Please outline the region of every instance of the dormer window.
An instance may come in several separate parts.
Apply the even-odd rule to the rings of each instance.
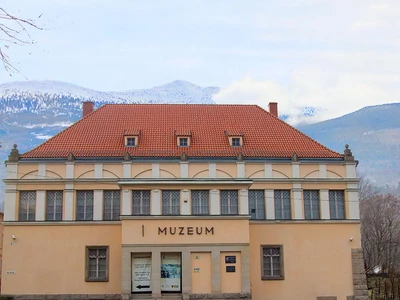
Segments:
[[[186,129],[179,129],[175,130],[175,135],[177,139],[177,146],[180,147],[190,147],[191,137],[191,131]]]
[[[140,130],[136,130],[136,129],[134,130],[125,130],[124,133],[124,143],[125,147],[137,147],[139,143]]]
[[[190,140],[186,137],[180,137],[179,140],[179,146],[182,147],[188,147],[189,145],[189,141],[187,140]]]
[[[240,147],[241,145],[241,138],[237,137],[233,137],[235,138],[231,138],[231,146],[234,147]]]
[[[136,145],[136,137],[127,137],[126,140],[126,146],[131,147],[137,146]]]
[[[243,145],[243,133],[237,130],[226,130],[225,133],[228,138],[229,143],[231,147],[242,147]]]

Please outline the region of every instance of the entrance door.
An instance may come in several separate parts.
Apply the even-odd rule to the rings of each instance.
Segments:
[[[191,252],[191,274],[192,272],[191,279],[191,293],[196,294],[210,294],[212,291],[212,267],[211,252]]]
[[[181,253],[161,253],[161,292],[181,292]]]
[[[145,292],[151,292],[151,253],[141,254],[135,254],[135,252],[132,256],[132,292],[136,293]]]

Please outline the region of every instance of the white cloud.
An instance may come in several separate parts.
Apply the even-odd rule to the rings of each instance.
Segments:
[[[289,115],[288,123],[295,125],[301,123],[310,123],[317,122],[341,116],[359,109],[365,106],[396,102],[400,102],[400,95],[397,89],[386,89],[375,82],[381,81],[386,82],[384,77],[378,77],[378,81],[373,82],[375,78],[365,78],[360,74],[339,74],[336,78],[329,74],[324,74],[323,70],[305,70],[294,72],[289,83],[285,85],[272,80],[257,80],[248,76],[232,83],[228,86],[221,89],[220,93],[216,94],[213,98],[217,103],[224,104],[256,104],[268,110],[268,102],[278,102],[278,110],[280,115]],[[316,108],[317,112],[314,116],[304,116],[304,109],[308,107]],[[388,82],[392,82],[392,78],[388,78]]]
[[[53,135],[48,135],[40,134],[32,133],[37,139],[46,140],[50,139],[52,136]]]

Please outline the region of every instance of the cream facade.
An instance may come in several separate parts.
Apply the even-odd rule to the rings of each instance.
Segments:
[[[2,282],[1,291],[3,295],[18,295],[27,299],[35,295],[60,298],[66,295],[77,299],[86,295],[92,299],[160,299],[167,296],[182,299],[210,298],[215,299],[235,298],[260,300],[313,299],[364,299],[364,293],[357,281],[362,279],[355,259],[361,249],[356,163],[350,154],[345,154],[343,159],[242,159],[153,159],[70,159],[60,160],[41,159],[19,160],[15,148],[7,164],[3,254]]]

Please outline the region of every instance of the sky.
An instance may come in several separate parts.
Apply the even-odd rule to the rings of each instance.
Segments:
[[[316,0],[242,1],[230,0],[152,1],[116,0],[112,1],[90,0],[2,0],[0,7],[20,17],[35,19],[44,30],[28,30],[36,46],[10,46],[7,54],[22,74],[0,71],[0,83],[28,80],[58,80],[100,91],[117,91],[158,86],[174,80],[185,80],[201,86],[218,86],[222,89],[213,99],[218,103],[258,104],[266,108],[269,101],[278,102],[280,113],[290,114],[289,123],[294,124],[304,121],[303,111],[305,107],[313,107],[319,112],[306,120],[314,122],[341,116],[366,106],[400,101],[400,1],[396,0]]]

